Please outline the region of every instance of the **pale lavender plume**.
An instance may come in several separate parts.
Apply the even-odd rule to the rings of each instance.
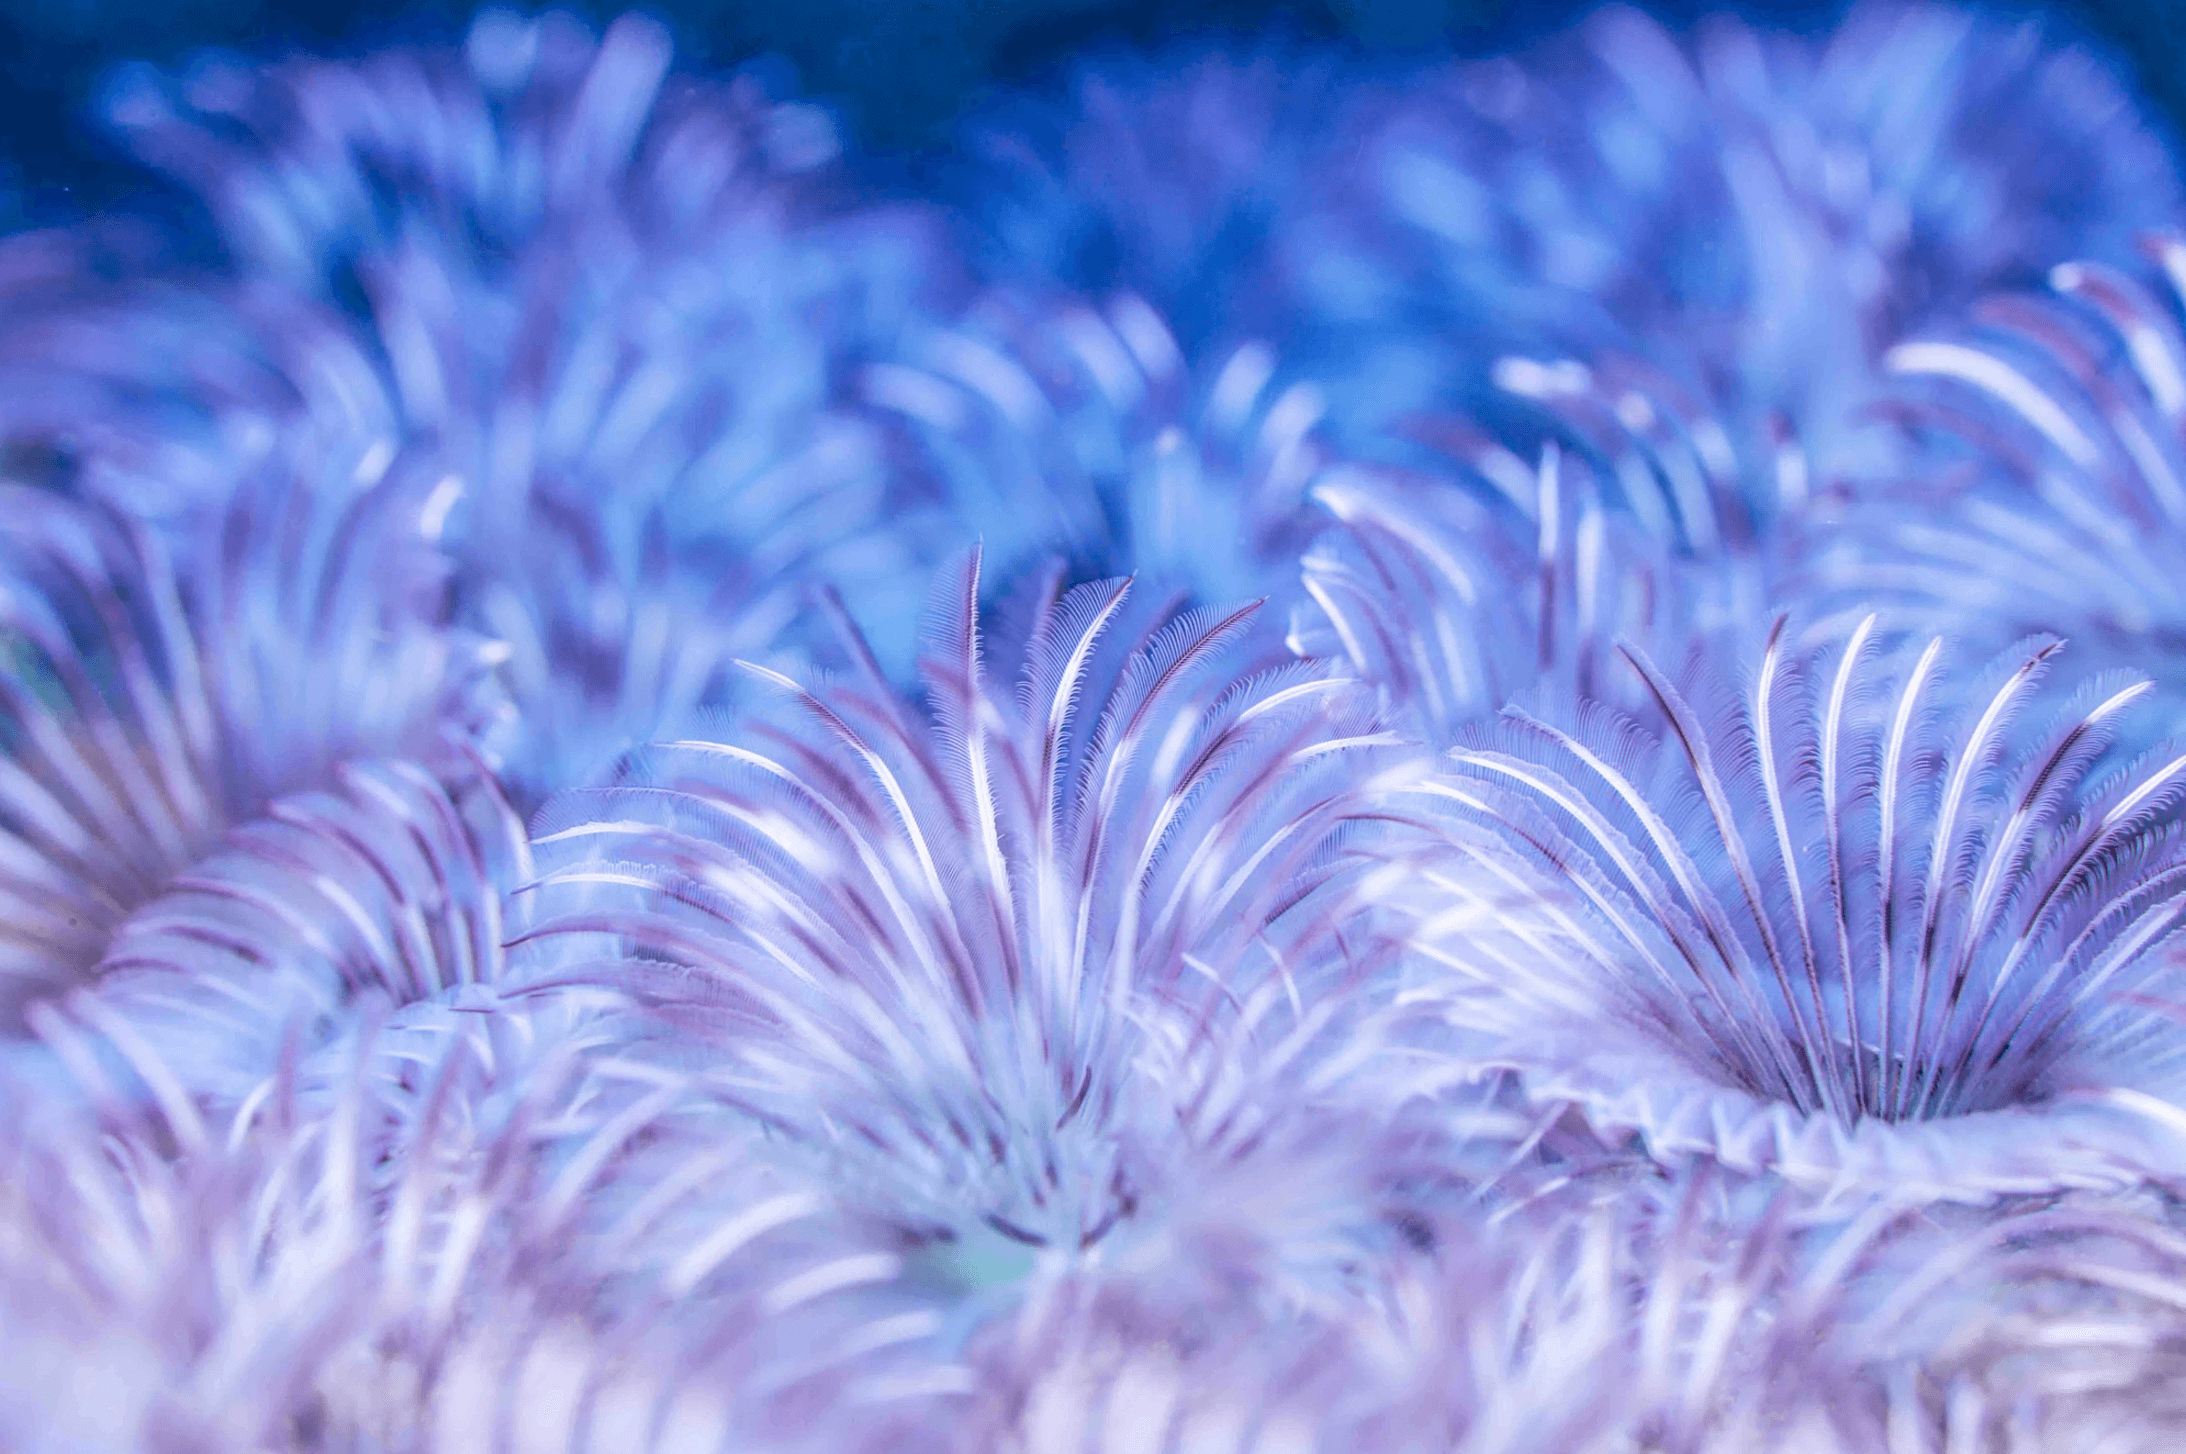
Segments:
[[[1330,403],[1316,383],[1259,340],[1192,351],[1143,297],[1120,291],[1099,306],[1069,295],[1005,287],[980,296],[959,317],[909,332],[900,353],[875,359],[860,371],[863,398],[902,421],[899,471],[937,505],[936,537],[955,550],[976,541],[1005,581],[1060,553],[1083,575],[1134,574],[1207,604],[1245,597],[1295,596],[1299,547],[1316,520],[1307,490],[1335,453],[1325,430]]]
[[[185,1101],[72,1132],[64,1121],[10,1137],[0,1295],[9,1311],[0,1417],[18,1448],[139,1448],[348,1447],[411,1451],[907,1447],[901,1393],[877,1386],[861,1405],[852,1395],[891,1360],[888,1339],[870,1339],[871,1309],[843,1299],[832,1244],[782,1233],[766,1168],[756,1160],[734,1177],[747,1197],[742,1227],[711,1226],[672,1280],[655,1264],[653,1238],[675,1239],[657,1177],[628,1180],[658,1101],[600,1101],[595,1080],[561,1061],[519,1070],[458,1054],[437,1068],[413,1118],[389,1118],[370,1084],[378,1052],[367,1038],[351,1046],[325,1097],[306,1093],[290,1060],[231,1121],[202,1120]],[[513,1099],[509,1116],[483,1123],[458,1113],[483,1079]]]
[[[0,532],[9,578],[5,602],[11,637],[4,712],[11,753],[5,775],[5,885],[11,908],[5,995],[8,1018],[17,1023],[28,998],[68,987],[93,973],[123,922],[214,851],[223,835],[285,792],[330,785],[340,762],[359,757],[408,757],[434,771],[465,771],[474,740],[496,717],[490,644],[446,628],[437,616],[445,563],[432,541],[441,496],[400,475],[350,486],[347,500],[280,478],[243,485],[232,508],[181,557],[145,526],[109,509],[12,486]]]
[[[1227,1208],[1357,1221],[1353,1236],[1392,1236],[1372,1201],[1329,1195],[1269,1150],[1348,1116],[1367,1126],[1413,1100],[1462,1091],[1434,1062],[1395,1050],[1426,1010],[1392,998],[1394,941],[1379,925],[1371,885],[1383,871],[1373,783],[1416,758],[1379,726],[1358,685],[1299,664],[1232,677],[1252,609],[1135,610],[1127,580],[1062,589],[1052,572],[1019,646],[990,664],[974,554],[941,578],[922,660],[930,705],[920,711],[871,672],[812,686],[755,666],[787,699],[727,742],[689,741],[651,748],[621,783],[561,800],[538,823],[541,882],[525,941],[544,958],[531,981],[606,986],[629,996],[651,1024],[649,1049],[739,1118],[768,1127],[847,1200],[974,1286],[1092,1258],[1119,1266],[1177,1229],[1177,1204]],[[1271,1279],[1291,1256],[1321,1264],[1320,1240],[1277,1240],[1239,1274]],[[1238,1190],[1207,1201],[1209,1177]]]
[[[1645,716],[1651,708],[1616,658],[1619,642],[1674,652],[1692,637],[1752,619],[1769,607],[1773,574],[1755,543],[1699,561],[1680,554],[1667,540],[1631,528],[1586,462],[1548,443],[1535,466],[1483,435],[1461,428],[1445,432],[1446,463],[1440,469],[1335,468],[1312,487],[1312,498],[1334,521],[1303,556],[1303,597],[1292,613],[1287,643],[1298,655],[1337,661],[1385,692],[1390,705],[1422,739],[1444,746],[1515,699],[1606,702]]]
[[[1921,443],[1920,470],[1871,496],[1812,562],[1814,585],[1912,611],[1953,611],[1968,634],[2047,630],[2169,678],[2165,653],[2186,627],[2186,603],[2176,567],[2186,540],[2186,337],[2181,334],[2180,270],[2186,267],[2186,242],[2172,231],[2145,237],[2146,272],[2091,262],[2063,262],[2050,272],[2050,295],[2002,295],[1986,300],[1956,329],[1936,330],[1898,344],[1886,360],[1900,380],[1893,404],[1903,429]]]
[[[517,718],[497,747],[518,797],[533,804],[563,784],[600,775],[630,746],[690,728],[727,699],[734,656],[770,652],[824,578],[887,611],[915,553],[876,526],[898,507],[874,430],[836,387],[848,357],[896,331],[946,272],[916,208],[863,205],[850,185],[837,128],[821,107],[774,98],[757,72],[719,83],[676,75],[660,28],[630,17],[597,38],[571,17],[485,13],[460,48],[391,51],[353,62],[301,59],[266,68],[210,59],[172,83],[144,74],[117,88],[111,110],[134,148],[204,197],[232,262],[229,273],[186,280],[252,327],[198,344],[197,370],[255,384],[218,395],[217,437],[327,432],[441,471],[461,489],[448,523],[458,617],[503,641]],[[159,327],[169,302],[156,292],[112,327]]]
[[[1606,713],[1506,713],[1504,726],[1452,751],[1449,775],[1421,795],[1450,813],[1449,856],[1425,869],[1424,975],[1476,985],[1484,1059],[1522,1069],[1536,1096],[1574,1101],[1603,1124],[1633,1128],[1663,1157],[1697,1154],[1776,1173],[1831,1194],[1945,1200],[2135,1181],[2171,1164],[2186,1040],[2149,999],[2173,995],[2182,872],[2173,817],[2186,777],[2186,756],[2129,752],[2131,718],[2151,705],[2146,680],[2101,675],[2072,689],[2049,685],[2060,646],[2037,639],[1976,673],[1952,665],[1941,639],[1883,633],[1872,618],[1803,635],[1779,623],[1758,651],[1731,635],[1697,647],[1681,686],[1635,648],[1623,653],[1661,713],[1658,732],[1644,735]]]

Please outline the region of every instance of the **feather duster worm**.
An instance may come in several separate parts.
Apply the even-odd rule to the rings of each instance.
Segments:
[[[1446,1085],[1388,1047],[1421,1012],[1378,994],[1394,944],[1375,929],[1372,781],[1409,760],[1348,682],[1297,666],[1234,680],[1211,674],[1248,626],[1252,608],[1153,615],[1153,629],[1134,635],[1126,581],[1095,582],[1061,595],[1053,576],[1024,648],[1015,692],[991,683],[978,616],[976,554],[943,577],[923,657],[932,715],[913,714],[871,673],[837,686],[804,686],[764,668],[795,711],[753,722],[742,743],[683,742],[653,749],[623,784],[569,798],[541,821],[538,921],[524,936],[549,956],[533,980],[613,986],[649,1011],[661,1051],[728,1107],[775,1130],[831,1175],[842,1195],[917,1243],[1022,1266],[1101,1255],[1161,1228],[1164,1190],[1199,1167],[1250,1156],[1278,1120],[1325,1108],[1393,1106]]]
[[[1575,725],[1510,710],[1505,734],[1454,750],[1448,776],[1424,794],[1454,815],[1450,857],[1427,874],[1450,934],[1429,917],[1418,938],[1439,973],[1476,986],[1490,1062],[1524,1067],[1534,1095],[1577,1102],[1602,1123],[1637,1128],[1659,1156],[1701,1153],[1835,1192],[1942,1200],[2130,1181],[2163,1163],[2186,1040],[2137,1000],[2176,977],[2172,938],[2186,904],[2172,811],[2186,783],[2186,758],[2162,751],[2125,763],[2111,749],[2147,683],[2099,678],[2070,695],[2043,686],[2058,645],[2036,642],[1970,681],[1946,667],[1941,639],[1892,642],[1868,619],[1802,643],[1779,624],[1753,662],[1721,640],[1699,649],[1685,691],[1635,648],[1624,652],[1665,724],[1658,742],[1586,714]]]
[[[998,569],[1023,568],[1058,551],[1090,574],[1137,574],[1209,602],[1289,590],[1308,513],[1304,492],[1330,453],[1320,428],[1328,403],[1312,382],[1294,377],[1261,342],[1190,357],[1155,310],[1135,294],[1116,294],[1102,310],[1068,298],[1025,298],[997,291],[949,327],[915,335],[903,358],[875,361],[861,371],[864,396],[901,418],[911,437],[903,463],[944,510],[953,549],[977,540]]]
[[[740,1236],[712,1236],[703,1278],[670,1287],[623,1251],[659,1213],[621,1180],[655,1104],[600,1105],[593,1079],[563,1063],[516,1074],[455,1054],[438,1066],[411,1121],[388,1121],[370,1084],[377,1055],[368,1035],[351,1044],[326,1098],[305,1095],[289,1062],[228,1126],[200,1120],[187,1102],[109,1124],[102,1142],[88,1128],[49,1124],[9,1143],[9,1193],[0,1206],[0,1300],[8,1309],[0,1426],[38,1448],[51,1438],[161,1450],[280,1447],[292,1442],[386,1450],[548,1450],[906,1447],[891,1408],[865,1415],[847,1395],[886,1356],[886,1338],[856,1346],[872,1315],[824,1277],[833,1249],[779,1235],[764,1215],[781,1192],[756,1163],[738,1179],[749,1196]],[[480,1096],[481,1076],[513,1100],[512,1114],[489,1125],[452,1113]],[[707,1319],[711,1338],[669,1338],[671,1305],[686,1325]]]
[[[304,60],[262,69],[208,63],[179,85],[144,77],[120,89],[114,114],[136,149],[206,197],[239,273],[196,282],[265,334],[207,342],[196,371],[238,375],[254,387],[217,393],[219,435],[355,431],[355,448],[429,457],[463,488],[448,518],[458,617],[503,639],[519,715],[501,749],[513,790],[527,803],[604,772],[631,745],[689,730],[727,695],[735,655],[767,653],[822,577],[886,613],[907,556],[901,542],[872,528],[893,508],[878,439],[834,394],[845,355],[894,330],[940,267],[912,210],[854,207],[840,176],[839,141],[824,111],[771,98],[752,75],[719,86],[670,76],[667,40],[650,22],[621,20],[597,41],[566,15],[528,21],[489,11],[460,51],[390,52],[356,64]]]
[[[2186,627],[2186,603],[2176,566],[2186,535],[2186,343],[2180,324],[2181,269],[2186,269],[2186,240],[2168,232],[2146,238],[2145,249],[2163,271],[2153,287],[2131,272],[2090,262],[2060,265],[2050,275],[2053,297],[1997,297],[1977,308],[1970,328],[1906,341],[1887,360],[1900,379],[1899,417],[1925,445],[1926,469],[1894,489],[1879,489],[1813,563],[1813,584],[1923,611],[1956,613],[1967,632],[2058,631],[2079,643],[2160,670]]]
[[[1665,1185],[1611,1173],[1559,1192],[1523,1179],[1495,1200],[1444,1212],[1437,1256],[1391,1262],[1386,1301],[1331,1319],[1243,1331],[1232,1322],[1180,1337],[1178,1325],[1116,1295],[1039,1313],[1019,1361],[986,1371],[1001,1429],[991,1447],[1067,1451],[1209,1447],[1256,1451],[1423,1450],[1518,1454],[1643,1448],[1695,1453],[1756,1448],[1925,1454],[1942,1446],[1890,1430],[1897,1362],[1874,1359],[1839,1336],[1863,1303],[1864,1278],[1889,1263],[1903,1236],[1890,1215],[1806,1225],[1796,1195],[1701,1174]]]
[[[244,491],[202,554],[180,561],[143,527],[98,506],[80,506],[18,487],[7,495],[0,537],[7,556],[6,624],[13,660],[4,680],[6,893],[11,904],[4,997],[9,1020],[18,1021],[27,999],[81,981],[105,954],[122,922],[211,852],[223,834],[284,792],[326,783],[344,759],[397,756],[449,771],[462,767],[467,744],[492,718],[488,648],[436,622],[442,563],[429,541],[444,497],[399,475],[355,487],[346,505],[278,481]]]
[[[1606,701],[1645,715],[1648,705],[1616,662],[1614,642],[1625,640],[1673,649],[1695,634],[1729,626],[1763,610],[1768,593],[1754,556],[1695,562],[1679,558],[1604,504],[1591,471],[1550,444],[1533,470],[1506,449],[1469,432],[1456,438],[1466,478],[1388,469],[1335,468],[1311,489],[1312,498],[1334,521],[1303,558],[1303,601],[1293,610],[1287,643],[1296,654],[1343,662],[1362,679],[1377,684],[1424,739],[1446,744],[1517,697]]]

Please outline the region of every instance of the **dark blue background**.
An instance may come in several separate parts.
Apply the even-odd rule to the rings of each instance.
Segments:
[[[645,7],[672,24],[686,65],[709,65],[772,53],[793,63],[806,92],[837,104],[868,147],[909,150],[937,141],[962,107],[994,84],[1035,83],[1059,61],[1093,46],[1273,29],[1382,54],[1444,44],[1475,52],[1506,47],[1585,12],[1590,0],[957,0],[717,0]],[[347,0],[121,0],[0,0],[0,194],[1,222],[55,221],[103,206],[145,183],[105,145],[87,116],[99,80],[115,63],[136,58],[172,65],[207,45],[259,51],[355,49],[392,38],[458,33],[474,6],[446,1],[392,7]],[[2186,46],[2186,8],[2172,0],[2087,0],[2077,5],[2040,7],[2113,47],[2128,60],[2149,96],[2174,118],[2186,116],[2186,70],[2174,60]],[[1725,8],[1799,29],[1824,24],[1839,7],[1827,3],[1725,5],[1673,0],[1655,10],[1678,16]],[[577,3],[566,7],[605,19],[628,5]],[[2037,7],[2006,4],[1991,9],[2025,12]]]

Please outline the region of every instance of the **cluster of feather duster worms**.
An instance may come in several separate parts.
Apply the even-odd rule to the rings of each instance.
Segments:
[[[2108,58],[2037,22],[1872,0],[1816,36],[1607,10],[1514,56],[1378,58],[1275,42],[1086,56],[1043,87],[985,102],[929,166],[887,169],[767,69],[692,75],[654,23],[486,12],[451,42],[335,59],[218,57],[114,78],[102,114],[167,202],[0,242],[0,1446],[25,1451],[581,1454],[929,1450],[1006,1454],[1999,1454],[2177,1450],[2186,1434],[2186,740],[2167,736],[2186,706],[2186,185],[2171,143]]]

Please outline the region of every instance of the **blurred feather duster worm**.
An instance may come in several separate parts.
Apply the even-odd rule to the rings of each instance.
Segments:
[[[1059,553],[1085,574],[1130,574],[1208,605],[1243,597],[1294,596],[1301,539],[1314,523],[1307,488],[1330,461],[1325,394],[1262,341],[1189,353],[1156,310],[1136,294],[1118,292],[1099,308],[1073,297],[997,291],[984,295],[950,325],[913,330],[900,357],[875,359],[861,371],[862,394],[900,420],[905,434],[898,467],[935,506],[953,549],[975,542],[1005,582]]]
[[[1302,595],[1292,612],[1287,643],[1300,656],[1337,661],[1383,691],[1389,704],[1422,739],[1444,745],[1519,697],[1576,704],[1610,702],[1641,717],[1653,715],[1643,690],[1616,662],[1619,642],[1673,652],[1695,636],[1730,627],[1766,611],[1771,581],[1756,550],[1695,562],[1617,516],[1587,465],[1549,444],[1533,469],[1507,449],[1468,430],[1453,434],[1449,465],[1433,471],[1338,466],[1313,485],[1310,498],[1333,520],[1302,558]]]
[[[2186,627],[2177,563],[2186,535],[2186,340],[2181,330],[2180,278],[2186,277],[2186,238],[2162,231],[2143,240],[2156,277],[2092,262],[2062,263],[2050,272],[2051,296],[2006,295],[1985,300],[1963,327],[1907,340],[1887,358],[1901,382],[1893,403],[1903,426],[1921,442],[1921,471],[1872,497],[1810,565],[1813,586],[1921,612],[1951,611],[1964,633],[2051,630],[2169,678],[2171,645]]]
[[[1912,1262],[1871,1316],[1879,1326],[1926,1322],[1926,1370],[1934,1386],[1952,1391],[1938,1409],[1956,1447],[2086,1448],[2131,1454],[2168,1448],[2186,1426],[2178,1385],[2186,1244],[2175,1194],[2047,1199],[1995,1219]],[[1976,1308],[1942,1292],[1953,1287],[1979,1287],[1983,1298]],[[1910,1310],[1939,1303],[1947,1312],[1915,1320]]]
[[[1347,215],[1370,241],[1343,277],[1391,287],[1527,352],[1623,349],[1658,364],[1690,362],[1732,380],[1756,406],[1789,406],[1788,385],[1835,386],[1917,320],[2074,254],[2122,257],[2134,229],[2161,221],[2179,186],[2165,149],[2112,71],[2082,47],[2051,43],[2031,21],[2013,25],[1940,6],[1882,3],[1859,7],[1819,44],[1717,16],[1682,38],[1637,11],[1611,6],[1528,55],[1446,64],[1411,81],[1359,124],[1368,165],[1353,174],[1365,195]]]
[[[924,292],[948,292],[947,273],[915,208],[860,207],[842,183],[835,126],[820,108],[773,99],[754,75],[719,85],[670,76],[667,39],[653,24],[627,18],[597,40],[571,18],[484,14],[461,50],[395,51],[354,63],[301,60],[266,69],[210,60],[174,84],[143,74],[118,87],[110,108],[132,146],[206,199],[233,272],[191,282],[263,329],[200,344],[198,372],[242,376],[255,387],[218,398],[217,437],[326,430],[358,449],[426,458],[462,487],[447,523],[457,617],[502,639],[517,716],[499,750],[518,798],[533,804],[564,784],[594,778],[638,742],[686,730],[726,698],[734,656],[771,652],[821,578],[888,614],[914,553],[874,527],[893,506],[877,438],[835,391],[846,356],[897,329]],[[157,323],[161,297],[139,310]]]
[[[987,1371],[1008,1416],[998,1448],[1066,1451],[1211,1447],[1255,1451],[1424,1450],[1511,1454],[1646,1449],[1712,1454],[1752,1448],[1921,1454],[1943,1447],[1893,1423],[1905,1362],[1851,1345],[1844,1332],[1877,1326],[1866,1279],[1899,1264],[1906,1233],[1890,1214],[1806,1223],[1796,1194],[1705,1173],[1666,1183],[1599,1172],[1556,1192],[1522,1179],[1499,1201],[1448,1212],[1437,1224],[1439,1254],[1392,1263],[1385,1300],[1335,1319],[1243,1333],[1233,1323],[1196,1344],[1139,1305],[1106,1302],[1041,1311],[1021,1362]]]
[[[1682,546],[1703,552],[1904,470],[1893,438],[1869,417],[1884,393],[1880,357],[1907,330],[2071,255],[2124,258],[2135,229],[2163,221],[2179,187],[2164,147],[2113,72],[2083,47],[2049,44],[2039,30],[1941,7],[1884,3],[1858,7],[1822,41],[1765,32],[1716,16],[1682,37],[1637,12],[1612,6],[1526,55],[1433,66],[1349,123],[1365,165],[1348,171],[1350,195],[1326,209],[1332,242],[1317,248],[1324,310],[1397,340],[1365,355],[1413,357],[1412,385],[1383,395],[1393,408],[1464,406],[1502,417],[1515,395],[1558,431],[1570,431],[1608,456],[1685,454],[1736,516],[1726,537],[1685,498],[1669,516]],[[2040,149],[2042,162],[2019,165],[2020,148]]]
[[[1278,262],[1312,224],[1348,139],[1336,122],[1362,77],[1350,61],[1297,46],[1266,42],[1229,49],[1187,45],[1155,57],[1118,53],[1074,62],[1039,88],[993,105],[964,128],[961,209],[986,273],[1001,278],[1031,277],[1090,297],[1135,294],[1170,319],[1189,349],[1255,332],[1312,343],[1310,323]]]
[[[6,679],[6,886],[11,905],[5,1000],[9,1020],[18,1022],[28,999],[78,982],[95,970],[123,922],[211,852],[222,835],[284,792],[330,784],[340,762],[359,757],[405,757],[435,771],[464,770],[471,740],[494,720],[490,645],[444,628],[436,618],[444,565],[429,537],[441,498],[398,475],[319,501],[315,488],[280,479],[244,490],[216,533],[181,561],[141,525],[97,506],[81,506],[18,487],[6,497],[7,614],[12,660]]]
[[[100,1128],[47,1118],[35,1134],[11,1136],[0,1293],[7,1309],[7,1417],[41,1406],[45,1417],[7,1430],[19,1447],[209,1448],[348,1447],[391,1451],[907,1447],[901,1413],[882,1389],[853,1409],[860,1378],[878,1378],[891,1356],[888,1337],[871,1338],[872,1309],[842,1299],[829,1244],[782,1234],[781,1191],[756,1161],[735,1179],[748,1196],[739,1235],[709,1237],[697,1275],[672,1284],[628,1248],[658,1234],[665,1199],[626,1184],[657,1101],[600,1098],[595,1080],[562,1061],[515,1072],[457,1054],[440,1065],[411,1120],[389,1121],[369,1083],[377,1053],[368,1035],[351,1045],[325,1096],[306,1096],[287,1062],[230,1124],[204,1122],[178,1101],[173,1114],[127,1115]],[[495,1083],[514,1103],[510,1116],[486,1125],[453,1113],[483,1082]]]
[[[1419,936],[1438,970],[1477,986],[1489,1060],[1523,1068],[1537,1097],[1573,1100],[1606,1124],[1637,1128],[1659,1156],[1705,1155],[1832,1191],[1897,1198],[1970,1198],[2135,1180],[2171,1164],[2184,1039],[2146,1000],[2173,992],[2182,876],[2172,815],[2186,783],[2186,756],[2112,750],[2146,681],[2098,678],[2069,694],[2044,687],[2059,646],[2036,640],[1971,678],[1947,666],[1941,639],[1886,640],[1871,618],[1803,640],[1780,623],[1753,656],[1724,639],[1699,647],[1682,689],[1636,649],[1623,654],[1660,708],[1659,742],[1592,713],[1571,724],[1511,709],[1503,731],[1454,750],[1449,776],[1424,792],[1454,814],[1450,859],[1427,874],[1442,907]]]
[[[1866,1297],[1865,1278],[1887,1262],[1899,1235],[1896,1219],[1881,1210],[1856,1220],[1808,1220],[1800,1198],[1771,1183],[1742,1183],[1704,1168],[1663,1184],[1642,1179],[1563,1206],[1536,1204],[1507,1209],[1436,1267],[1422,1268],[1396,1304],[1400,1317],[1354,1329],[1358,1381],[1331,1387],[1315,1447],[1524,1451],[1656,1449],[1697,1453],[1765,1447],[1810,1452],[1889,1449],[1913,1454],[1914,1445],[1886,1442],[1893,1365],[1844,1339]]]

